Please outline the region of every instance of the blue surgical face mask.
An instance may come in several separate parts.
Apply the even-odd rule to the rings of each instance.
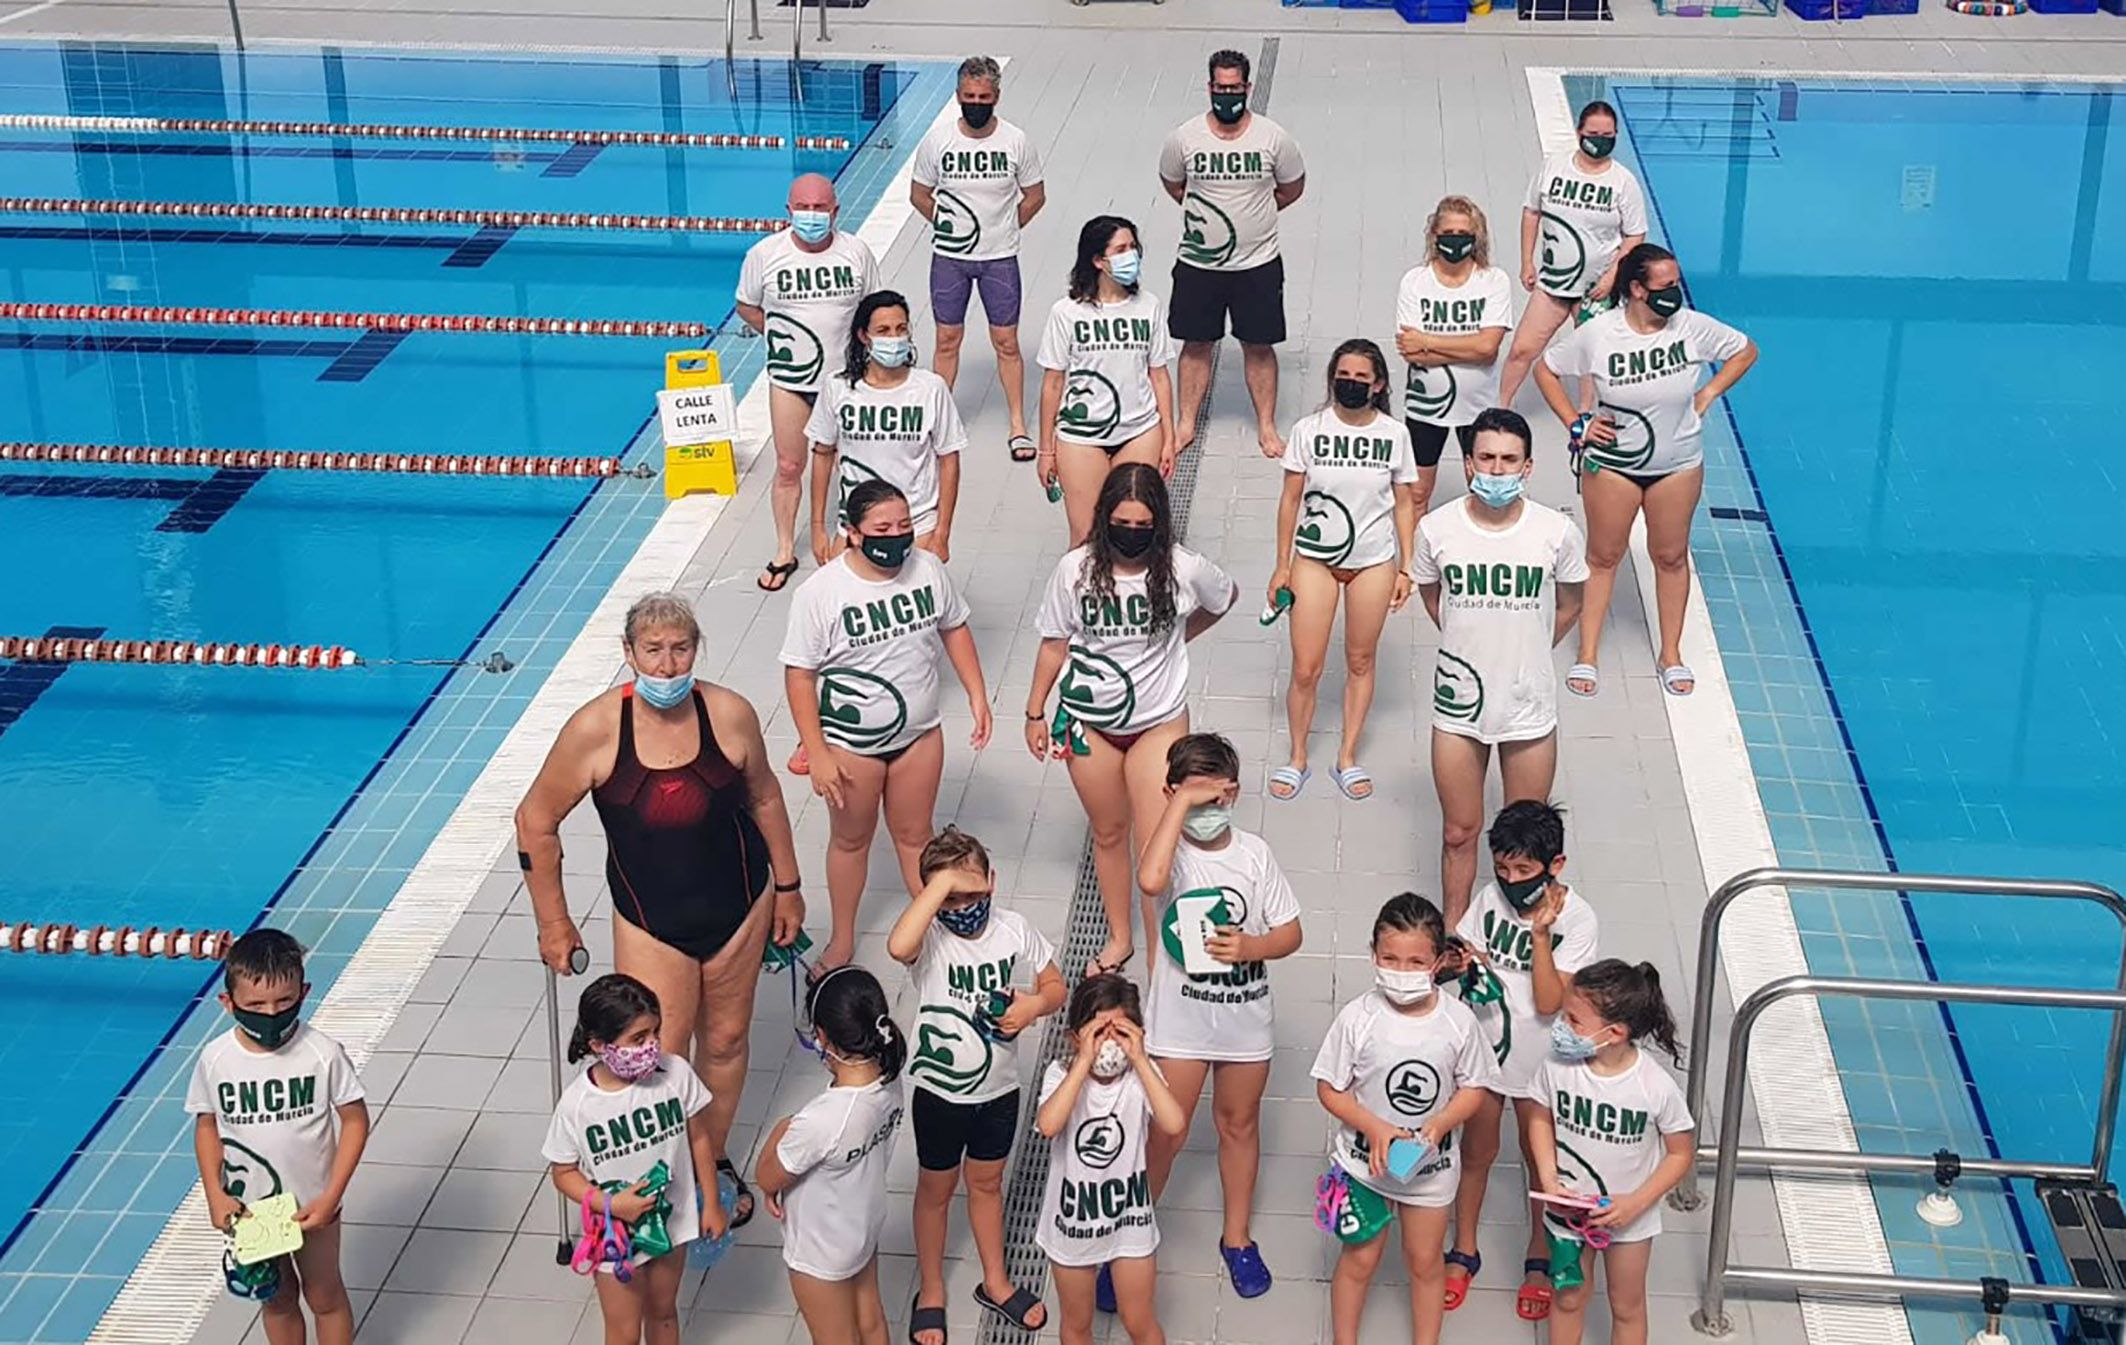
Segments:
[[[1483,503],[1492,508],[1505,508],[1521,496],[1525,480],[1522,474],[1498,475],[1479,472],[1471,478],[1470,489]]]
[[[990,919],[993,897],[986,895],[977,901],[954,909],[940,909],[937,914],[938,923],[957,936],[971,938],[980,933]]]
[[[914,353],[912,339],[906,336],[883,336],[872,338],[870,345],[870,359],[882,368],[900,368],[912,362]]]
[[[651,706],[660,709],[669,709],[677,706],[685,700],[694,685],[691,672],[670,677],[655,677],[638,672],[634,685],[636,695]]]
[[[1228,831],[1231,825],[1231,810],[1224,804],[1204,804],[1190,808],[1185,816],[1182,829],[1189,839],[1201,843],[1214,842]]]
[[[832,232],[832,213],[828,211],[793,209],[789,212],[793,231],[803,242],[815,244],[825,240]]]
[[[1562,1060],[1570,1062],[1582,1062],[1592,1059],[1599,1050],[1598,1044],[1592,1039],[1576,1032],[1561,1014],[1553,1020],[1551,1032],[1551,1044],[1553,1053]]]
[[[1142,256],[1140,251],[1133,249],[1129,251],[1108,255],[1109,273],[1117,284],[1127,287],[1136,285],[1140,275]]]

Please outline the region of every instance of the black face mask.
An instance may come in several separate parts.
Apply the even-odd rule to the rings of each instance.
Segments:
[[[1684,307],[1684,296],[1680,283],[1656,289],[1649,289],[1646,296],[1646,303],[1655,314],[1663,318],[1671,317]]]
[[[1579,138],[1580,149],[1589,157],[1598,160],[1606,159],[1613,153],[1617,138],[1614,134],[1602,135],[1582,133]]]
[[[962,117],[971,128],[979,130],[986,126],[994,116],[994,104],[980,103],[972,103],[961,101],[959,106]]]
[[[1156,528],[1149,526],[1110,524],[1108,530],[1109,541],[1115,553],[1125,559],[1136,560],[1148,555],[1154,544]]]
[[[1444,233],[1437,236],[1435,244],[1440,256],[1451,263],[1458,263],[1474,253],[1477,243],[1477,236],[1472,233]]]
[[[1345,409],[1356,410],[1368,405],[1373,396],[1373,388],[1369,382],[1339,377],[1333,380],[1333,397],[1337,404]]]
[[[278,1013],[266,1013],[231,1007],[231,1014],[240,1029],[268,1050],[276,1050],[288,1040],[298,1023],[301,1006],[299,1002]]]
[[[1243,92],[1213,92],[1210,97],[1212,114],[1222,125],[1236,125],[1246,114],[1247,93]]]
[[[888,536],[860,536],[859,549],[866,559],[883,569],[898,570],[905,562],[914,543],[915,536],[911,533]]]

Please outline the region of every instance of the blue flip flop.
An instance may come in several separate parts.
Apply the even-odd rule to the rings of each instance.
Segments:
[[[1278,801],[1289,801],[1297,797],[1311,777],[1311,768],[1301,768],[1285,765],[1271,770],[1268,780],[1270,797]],[[1281,784],[1291,792],[1280,795],[1275,791]]]

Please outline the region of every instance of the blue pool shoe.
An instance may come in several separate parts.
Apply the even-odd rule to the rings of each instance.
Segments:
[[[1258,1244],[1252,1241],[1244,1247],[1236,1248],[1226,1246],[1221,1242],[1220,1251],[1235,1291],[1242,1299],[1253,1299],[1266,1293],[1272,1286],[1273,1278],[1261,1256]]]

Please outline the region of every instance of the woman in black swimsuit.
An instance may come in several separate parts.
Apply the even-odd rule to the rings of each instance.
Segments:
[[[701,634],[690,604],[677,594],[661,593],[638,599],[625,617],[624,648],[634,681],[601,695],[572,715],[516,814],[519,859],[538,921],[541,958],[556,972],[567,976],[571,954],[583,942],[564,895],[559,831],[563,819],[590,794],[607,836],[606,874],[614,911],[614,967],[654,989],[663,1008],[661,1035],[664,1050],[691,1059],[713,1098],[708,1113],[719,1166],[742,1191],[734,1224],[751,1218],[751,1199],[724,1150],[745,1080],[755,991],[766,943],[789,945],[802,927],[804,908],[790,823],[752,705],[733,691],[692,677]]]

